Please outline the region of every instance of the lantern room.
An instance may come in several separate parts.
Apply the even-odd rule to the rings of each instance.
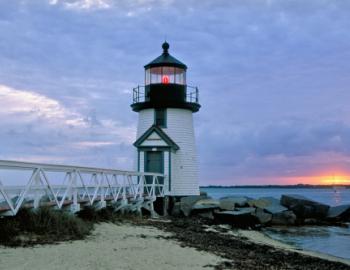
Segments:
[[[200,106],[198,103],[198,88],[188,86],[186,80],[186,74],[187,66],[169,53],[169,44],[165,41],[162,46],[163,52],[160,56],[144,66],[145,70],[145,86],[139,86],[134,89],[133,104],[131,105],[134,111],[138,112],[143,109],[150,108],[180,108],[189,109],[195,112],[199,110]]]
[[[152,67],[145,70],[145,84],[146,86],[152,84],[173,84],[186,85],[186,70],[181,68],[166,66],[162,66],[160,67]]]
[[[186,85],[186,69],[187,69],[186,65],[170,55],[168,51],[169,49],[169,44],[165,41],[162,46],[163,50],[163,54],[145,66],[145,85],[158,84],[171,84]]]

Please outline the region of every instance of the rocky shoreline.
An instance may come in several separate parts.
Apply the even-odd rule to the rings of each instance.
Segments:
[[[140,225],[150,225],[172,234],[166,238],[178,240],[183,247],[193,247],[199,250],[209,252],[226,259],[226,261],[220,264],[215,266],[215,269],[240,269],[244,270],[265,269],[292,269],[309,270],[314,269],[325,270],[341,270],[350,269],[350,264],[346,264],[303,254],[295,251],[278,248],[272,246],[254,242],[245,237],[241,237],[230,233],[231,227],[219,226],[213,220],[201,218],[197,216],[192,218],[176,218],[172,217],[167,221],[142,220],[137,223]]]
[[[213,220],[217,223],[223,223],[232,225],[233,227],[248,228],[258,228],[277,225],[282,226],[325,225],[346,226],[347,222],[350,222],[350,206],[349,204],[332,207],[328,205],[315,201],[299,195],[282,195],[280,199],[269,197],[264,197],[256,199],[243,196],[230,196],[224,197],[218,200],[214,200],[204,193],[199,196],[191,196],[182,198],[172,202],[170,214],[177,217],[196,215]]]
[[[350,205],[343,205],[332,207],[309,199],[299,195],[282,195],[280,199],[269,197],[254,199],[243,196],[230,196],[215,200],[203,193],[199,196],[184,197],[170,203],[171,207],[170,215],[171,223],[154,223],[153,225],[173,234],[172,238],[178,240],[185,246],[189,246],[221,256],[229,260],[223,265],[219,266],[215,269],[323,269],[350,269],[350,264],[348,260],[311,252],[280,248],[255,241],[254,237],[250,239],[234,235],[233,230],[240,228],[258,231],[263,228],[277,226],[302,226],[309,225],[332,226],[342,226],[347,227],[350,220]]]

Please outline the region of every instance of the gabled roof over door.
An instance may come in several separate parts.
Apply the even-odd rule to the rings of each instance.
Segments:
[[[179,147],[162,129],[157,126],[153,125],[141,136],[135,141],[133,145],[138,148],[141,147],[168,147],[175,151],[176,151],[180,148]]]

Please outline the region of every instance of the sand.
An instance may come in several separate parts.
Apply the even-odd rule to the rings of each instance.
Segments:
[[[81,240],[69,242],[64,242],[52,245],[40,245],[30,248],[0,248],[0,269],[34,269],[38,270],[43,269],[47,270],[56,269],[82,269],[86,270],[93,269],[112,269],[110,270],[129,269],[135,270],[142,269],[152,270],[161,269],[189,269],[193,270],[198,269],[214,269],[214,266],[224,261],[222,258],[206,252],[198,251],[193,248],[181,247],[179,243],[174,240],[162,239],[168,234],[156,228],[136,226],[129,224],[125,224],[117,225],[109,223],[103,223],[97,225],[92,235],[85,240]]]

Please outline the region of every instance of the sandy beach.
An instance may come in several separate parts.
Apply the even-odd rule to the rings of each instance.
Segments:
[[[38,245],[33,247],[19,248],[0,248],[0,261],[1,269],[47,269],[112,269],[189,269],[214,269],[214,266],[223,261],[223,259],[207,252],[197,251],[195,248],[183,247],[177,242],[173,240],[164,239],[168,234],[156,228],[141,226],[134,226],[130,224],[122,224],[102,223],[97,225],[92,235],[87,238],[88,239],[47,245]]]
[[[140,219],[125,221],[117,224],[111,223],[104,223],[96,224],[93,233],[83,240],[70,241],[53,244],[37,245],[30,247],[11,248],[5,247],[0,247],[0,261],[1,269],[99,269],[153,269],[264,269],[350,269],[350,261],[332,256],[314,252],[298,250],[289,245],[281,243],[266,236],[262,232],[248,230],[232,229],[225,225],[209,225],[201,223],[198,219],[172,220],[163,220]]]

